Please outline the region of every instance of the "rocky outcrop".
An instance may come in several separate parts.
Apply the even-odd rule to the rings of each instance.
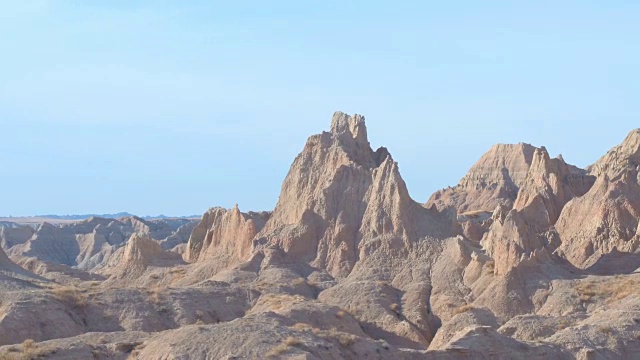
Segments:
[[[10,290],[26,289],[36,287],[36,282],[47,282],[44,278],[40,277],[33,273],[19,266],[10,259],[0,246],[0,292]]]
[[[102,271],[102,274],[109,275],[108,283],[118,283],[122,286],[132,285],[133,283],[126,284],[121,281],[135,281],[140,280],[150,267],[169,267],[182,264],[181,255],[171,252],[164,251],[159,243],[155,241],[147,234],[134,233],[128,241],[124,248],[119,249]]]
[[[501,204],[510,209],[517,197],[519,189],[525,182],[533,157],[536,147],[523,143],[518,144],[499,144],[495,145],[477,161],[457,186],[441,190],[433,194],[427,203],[427,207],[435,206],[439,209],[454,207],[460,214],[475,211],[491,211]]]
[[[247,260],[252,251],[252,240],[265,224],[270,214],[266,212],[257,213],[253,212],[241,213],[236,203],[233,209],[229,210],[222,208],[213,208],[203,215],[202,219],[195,227],[189,239],[184,257],[188,262],[207,261],[219,261],[221,268]]]
[[[621,145],[615,147],[588,169],[597,177],[596,183],[585,195],[570,202],[564,209],[556,226],[562,242],[559,252],[575,265],[584,268],[591,266],[604,254],[617,250],[621,252],[633,252],[640,248],[639,226],[640,207],[640,128],[631,132]]]
[[[350,116],[337,111],[332,118],[331,131],[310,137],[303,150],[295,160],[283,184],[279,200],[271,217],[254,242],[257,248],[272,246],[280,247],[296,258],[327,270],[334,276],[342,277],[347,275],[362,255],[361,244],[380,238],[406,245],[429,234],[443,236],[452,232],[453,225],[435,221],[434,212],[425,209],[410,199],[405,184],[399,174],[398,167],[385,147],[373,152],[368,141],[364,117],[358,115]]]
[[[506,207],[500,207],[494,212],[493,223],[489,231],[481,241],[488,254],[495,259],[495,274],[505,274],[513,267],[518,264],[523,257],[529,257],[534,250],[543,248],[552,251],[560,245],[558,237],[552,227],[556,222],[565,204],[575,197],[581,196],[588,191],[595,179],[584,172],[565,163],[562,158],[551,159],[545,147],[535,150],[530,168],[514,203],[512,210],[508,211]]]
[[[78,268],[84,270],[92,270],[100,268],[105,265],[117,250],[125,245],[126,241],[136,232],[147,234],[155,240],[164,242],[175,234],[179,228],[180,224],[187,225],[190,221],[181,218],[173,221],[163,219],[150,221],[135,217],[122,218],[117,220],[93,217],[77,223],[57,224],[42,223],[27,241],[13,246],[7,252],[13,256],[35,257],[41,260]],[[170,243],[175,244],[177,239],[173,238]]]
[[[640,129],[586,171],[571,166],[560,157],[552,159],[544,147],[536,148],[525,144],[496,146],[474,166],[458,187],[442,192],[426,207],[412,200],[395,161],[386,149],[371,149],[363,116],[335,113],[330,131],[310,137],[283,183],[281,196],[273,213],[243,213],[238,209],[211,208],[197,223],[182,219],[145,220],[133,216],[116,220],[96,218],[73,224],[52,225],[0,232],[12,255],[9,259],[0,248],[0,358],[114,358],[407,359],[633,359],[640,350],[640,252],[636,252],[640,235]],[[21,226],[1,223],[0,228],[17,229]],[[19,255],[30,254],[53,262]],[[572,266],[563,256],[583,268]]]
[[[0,222],[0,246],[6,250],[16,245],[23,244],[26,242],[34,235],[35,231],[34,227],[30,226],[24,225],[8,222]]]

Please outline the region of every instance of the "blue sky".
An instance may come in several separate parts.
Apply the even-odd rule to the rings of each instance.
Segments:
[[[365,114],[373,147],[386,145],[397,160],[414,199],[423,202],[438,188],[456,184],[469,168],[493,143],[527,142],[546,146],[553,155],[561,153],[567,161],[586,167],[640,125],[640,1],[403,1],[396,4],[386,1],[231,1],[8,1],[0,0],[0,174],[1,188],[0,215],[19,215],[130,211],[141,215],[201,213],[210,206],[239,204],[242,210],[272,209],[289,166],[309,135],[328,129],[333,111]]]

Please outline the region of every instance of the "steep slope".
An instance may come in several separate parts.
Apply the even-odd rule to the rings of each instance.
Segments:
[[[475,211],[491,211],[499,205],[503,205],[509,208],[513,205],[518,193],[519,188],[524,184],[536,147],[523,143],[517,144],[499,144],[495,145],[477,161],[457,186],[438,191],[431,196],[427,203],[427,208],[435,205],[439,210],[449,206],[453,207],[460,213]]]
[[[143,277],[149,268],[154,267],[166,268],[182,264],[182,260],[180,255],[176,253],[164,251],[159,243],[153,240],[148,234],[142,233],[134,233],[123,248],[119,249],[106,266],[101,272],[102,275],[111,275],[105,284],[112,286],[117,285],[123,287],[130,286],[134,284],[145,284],[145,280]]]
[[[369,144],[364,117],[358,115],[350,116],[337,111],[332,118],[331,130],[309,138],[303,150],[295,160],[283,184],[280,196],[274,212],[265,226],[256,237],[255,244],[257,248],[276,246],[296,258],[328,271],[333,276],[342,277],[347,275],[362,255],[359,245],[376,238],[393,238],[405,245],[429,234],[440,235],[453,233],[453,224],[441,224],[429,219],[432,213],[410,199],[406,187],[399,174],[397,165],[385,147],[373,152]]]
[[[35,231],[34,227],[30,226],[24,225],[8,222],[0,222],[0,246],[6,250],[16,245],[22,244],[26,242],[34,235]]]
[[[631,132],[620,145],[616,146],[589,168],[590,172],[597,177],[597,181],[587,194],[570,202],[564,209],[556,226],[562,242],[559,252],[575,265],[584,268],[591,266],[603,255],[610,253],[616,249],[621,252],[635,252],[640,246],[639,225],[640,213],[640,128]]]
[[[505,274],[520,261],[523,256],[530,256],[534,250],[544,248],[553,251],[559,244],[557,237],[551,227],[556,223],[560,213],[567,202],[575,197],[581,196],[588,191],[595,178],[587,175],[583,172],[579,172],[559,158],[551,159],[546,149],[544,147],[535,150],[532,163],[512,208],[509,212],[504,206],[494,213],[494,222],[489,231],[482,241],[483,246],[489,255],[495,259],[495,274]]]
[[[10,259],[8,257],[2,248],[0,248],[0,291],[15,290],[37,287],[33,282],[45,282],[46,280],[29,271],[26,270],[19,266]]]
[[[264,225],[270,213],[241,213],[237,205],[233,209],[213,208],[204,214],[201,220],[196,226],[190,236],[185,254],[185,259],[190,262],[203,261],[214,259],[225,263],[223,267],[231,263],[246,260],[252,251],[252,241],[256,234]]]

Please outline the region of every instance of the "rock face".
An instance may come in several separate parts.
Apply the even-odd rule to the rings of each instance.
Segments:
[[[534,250],[543,248],[552,251],[560,245],[557,236],[552,228],[566,203],[575,197],[581,196],[589,190],[595,179],[584,172],[566,164],[562,158],[551,159],[545,147],[535,150],[531,166],[522,184],[512,210],[508,211],[504,206],[494,212],[494,222],[489,231],[483,239],[482,243],[488,254],[495,259],[495,274],[505,274],[512,268],[519,263],[522,258],[531,256]]]
[[[179,230],[179,226],[188,225],[190,221],[184,219],[147,221],[137,217],[127,217],[116,220],[94,217],[78,223],[55,225],[47,223],[40,225],[30,238],[9,248],[8,253],[13,256],[35,257],[41,260],[78,268],[84,270],[92,270],[104,266],[118,249],[123,247],[132,234],[137,232],[147,234],[155,240],[163,242],[170,240],[172,244],[176,242],[176,238],[170,239]]]
[[[16,245],[22,244],[26,242],[34,235],[35,231],[34,227],[7,222],[0,222],[0,246],[6,250]]]
[[[133,281],[140,279],[150,267],[168,267],[181,264],[181,258],[179,254],[164,251],[159,243],[155,241],[146,233],[134,233],[128,241],[125,247],[120,249],[113,257],[102,272],[106,274],[110,275],[109,282],[115,282],[124,280]]]
[[[453,226],[434,224],[435,217],[429,220],[431,212],[410,199],[404,182],[399,174],[398,167],[385,147],[373,152],[368,141],[364,117],[358,115],[350,116],[337,111],[333,117],[330,131],[309,138],[302,152],[295,160],[283,184],[279,199],[271,218],[256,237],[255,244],[258,248],[267,246],[277,246],[296,258],[310,262],[316,267],[325,269],[331,274],[338,277],[346,276],[360,258],[360,244],[367,239],[382,237],[394,238],[406,245],[430,232],[434,235],[445,235]]]
[[[640,129],[636,129],[627,136],[621,145],[615,147],[588,169],[597,179],[596,183],[585,195],[570,202],[562,213],[556,227],[562,241],[560,252],[575,265],[583,268],[591,266],[603,255],[613,251],[630,252],[636,251],[640,246],[640,241],[638,225],[640,217]]]
[[[519,189],[524,183],[531,165],[536,147],[523,143],[518,144],[499,144],[494,146],[478,160],[456,187],[441,190],[433,194],[427,203],[427,207],[435,206],[439,209],[452,206],[460,213],[476,211],[491,211],[500,205],[510,208],[516,199]]]
[[[2,248],[0,248],[0,291],[14,290],[37,287],[32,282],[44,282],[44,279],[28,271],[14,263],[6,254]]]
[[[248,259],[252,251],[252,240],[264,225],[270,214],[265,212],[261,213],[241,213],[237,205],[233,209],[213,208],[203,215],[201,220],[194,229],[189,239],[184,259],[190,262],[213,260],[221,262],[223,267],[235,262],[240,262]]]
[[[640,351],[640,254],[637,250],[640,237],[640,129],[631,133],[626,140],[585,171],[530,145],[497,145],[475,165],[457,187],[436,193],[426,208],[412,200],[397,165],[387,150],[370,148],[363,116],[335,113],[330,131],[311,137],[290,168],[274,213],[244,213],[237,209],[212,208],[198,221],[93,218],[83,222],[63,225],[42,224],[28,229],[20,225],[0,223],[0,235],[11,259],[0,248],[0,358],[210,359],[635,359]]]

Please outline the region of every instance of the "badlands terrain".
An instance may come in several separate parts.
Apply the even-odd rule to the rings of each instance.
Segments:
[[[586,170],[567,163],[562,157],[551,158],[545,148],[525,144],[495,145],[477,161],[458,185],[444,189],[419,202],[410,197],[397,165],[387,148],[371,149],[363,116],[337,113],[332,118],[330,131],[311,136],[286,175],[276,207],[270,212],[243,212],[239,209],[212,208],[199,219],[90,218],[83,221],[24,223],[7,221],[0,223],[0,359],[580,359],[640,359],[640,129],[635,130]]]

